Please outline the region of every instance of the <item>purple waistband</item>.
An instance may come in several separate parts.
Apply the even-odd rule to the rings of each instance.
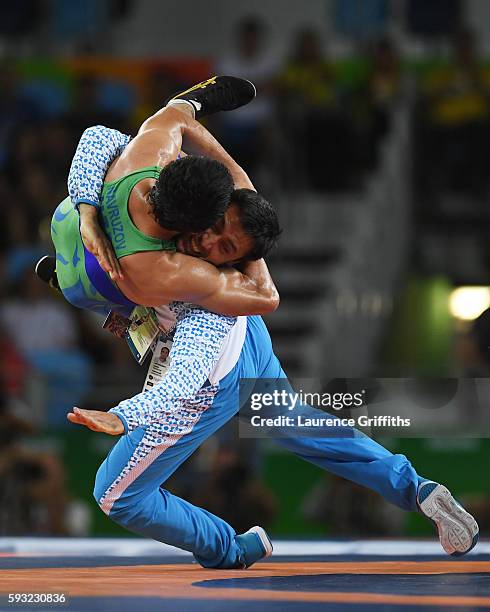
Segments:
[[[109,301],[114,304],[121,306],[132,308],[136,306],[133,302],[126,298],[111,281],[109,277],[101,267],[94,255],[87,250],[84,245],[85,263],[85,268],[87,275],[98,292]]]

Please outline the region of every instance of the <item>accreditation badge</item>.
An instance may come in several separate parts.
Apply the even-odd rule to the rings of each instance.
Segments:
[[[170,366],[170,353],[173,342],[169,339],[165,335],[161,334],[153,347],[153,354],[143,388],[143,392],[150,390],[163,380]]]
[[[140,365],[144,362],[160,332],[158,321],[154,309],[150,307],[137,306],[131,313],[128,326],[125,334],[125,338],[130,349],[133,355]]]

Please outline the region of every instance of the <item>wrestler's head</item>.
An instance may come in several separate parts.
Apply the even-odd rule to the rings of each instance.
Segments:
[[[276,211],[267,200],[257,193],[248,189],[234,190],[231,196],[231,203],[219,221],[211,228],[199,233],[183,233],[177,242],[178,250],[183,253],[204,259],[217,266],[256,260],[264,257],[274,248],[281,232]]]
[[[150,193],[150,200],[153,215],[158,223],[166,229],[181,232],[201,232],[215,224],[228,207],[234,187],[233,180],[229,171],[223,164],[205,157],[188,156],[172,162],[163,168],[158,179]]]

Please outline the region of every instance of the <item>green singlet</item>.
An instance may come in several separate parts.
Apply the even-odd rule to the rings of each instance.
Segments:
[[[52,219],[51,228],[52,239],[56,250],[56,270],[60,287],[66,299],[77,307],[106,313],[113,309],[126,311],[131,307],[131,303],[119,290],[102,269],[95,258],[84,248],[79,229],[79,213],[73,206],[71,200],[68,196],[56,209]],[[104,183],[100,201],[99,217],[112,244],[117,258],[143,251],[176,251],[175,240],[163,240],[145,235],[133,224],[128,211],[128,201],[133,188],[139,182],[148,178],[157,179],[161,170],[158,166],[141,169],[114,181]]]

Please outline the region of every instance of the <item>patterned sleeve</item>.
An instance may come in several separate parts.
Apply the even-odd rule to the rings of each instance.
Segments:
[[[166,428],[177,418],[185,420],[182,413],[199,413],[214,396],[217,390],[215,386],[204,386],[207,379],[217,362],[225,339],[236,322],[235,318],[220,315],[189,305],[180,305],[182,309],[178,316],[178,321],[170,354],[170,366],[164,379],[152,389],[125,400],[109,411],[118,415],[124,422],[126,434],[141,425]]]
[[[119,156],[130,141],[131,137],[113,129],[98,125],[86,129],[82,135],[73,158],[68,178],[68,192],[75,208],[82,203],[98,206],[105,175],[112,161]]]

